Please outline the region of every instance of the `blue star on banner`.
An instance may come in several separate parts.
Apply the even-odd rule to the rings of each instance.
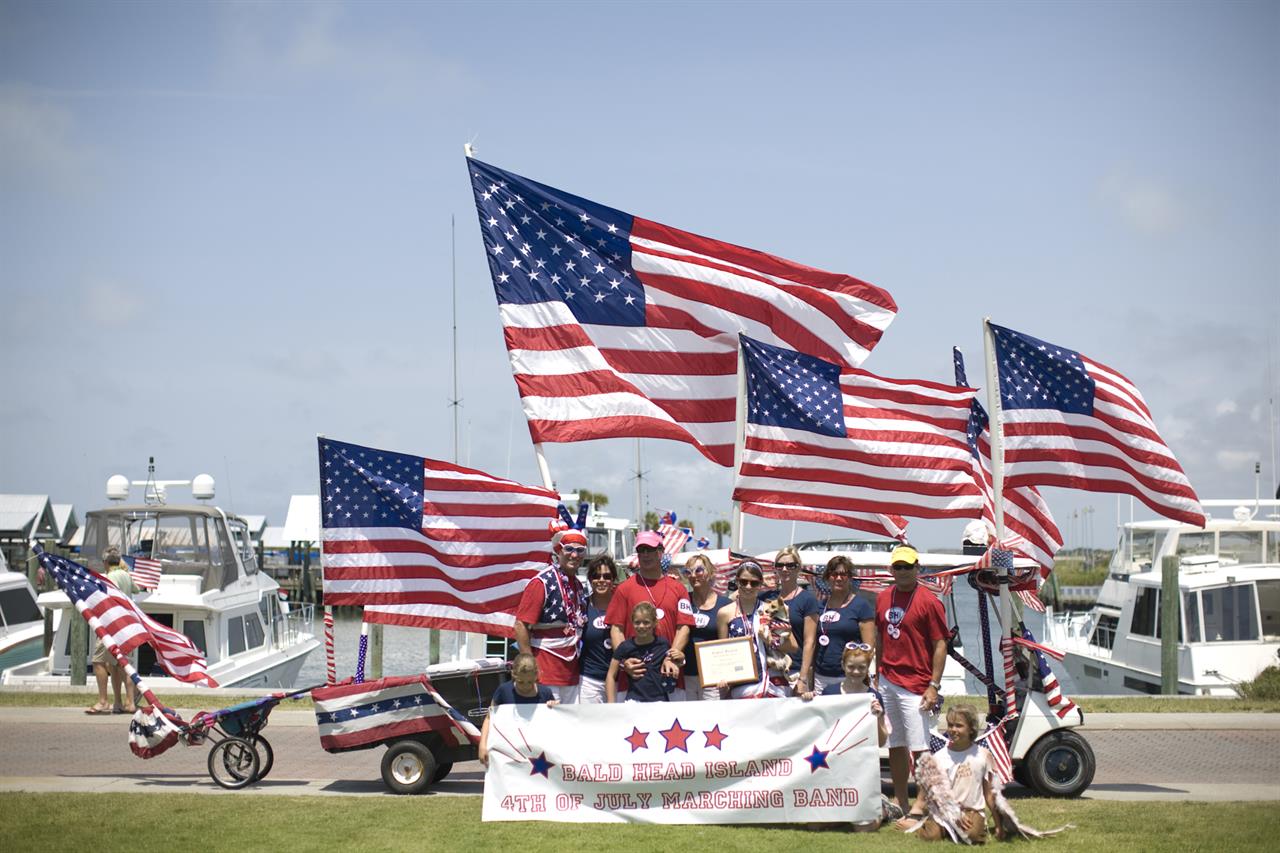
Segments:
[[[546,758],[545,750],[539,756],[530,757],[532,768],[529,775],[541,775],[549,779],[549,771],[555,765]]]
[[[803,430],[827,436],[842,437],[847,435],[843,412],[843,394],[839,385],[840,369],[838,365],[790,350],[763,343],[742,335],[740,339],[747,376],[748,418],[753,424]]]
[[[815,744],[810,755],[805,756],[805,760],[811,765],[811,774],[821,768],[831,769],[826,761],[830,751],[821,751]]]

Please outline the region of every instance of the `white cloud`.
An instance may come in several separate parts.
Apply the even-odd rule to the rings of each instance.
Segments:
[[[0,84],[0,179],[5,183],[34,182],[66,191],[80,187],[91,173],[92,152],[76,136],[75,120],[70,111],[25,87]]]
[[[1218,464],[1224,471],[1233,472],[1249,469],[1250,471],[1254,462],[1258,461],[1258,454],[1254,451],[1247,451],[1220,449],[1215,455]]]
[[[1237,413],[1238,407],[1235,401],[1231,399],[1223,399],[1215,406],[1215,413],[1218,415],[1227,415]]]
[[[137,289],[113,280],[103,279],[96,279],[87,283],[82,289],[80,306],[85,320],[95,326],[106,328],[120,327],[129,323],[139,316],[145,301]]]
[[[1181,230],[1192,220],[1190,207],[1173,188],[1155,179],[1136,175],[1124,170],[1117,170],[1101,180],[1098,194],[1103,205],[1130,227],[1142,233],[1153,236],[1169,235]]]

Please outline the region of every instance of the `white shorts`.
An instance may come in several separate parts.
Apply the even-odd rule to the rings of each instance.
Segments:
[[[563,704],[577,704],[579,695],[579,685],[570,685],[560,686],[546,685],[556,699]]]
[[[838,685],[844,681],[844,675],[834,676],[827,676],[814,672],[814,693],[820,693],[826,687],[834,684]]]
[[[606,703],[605,685],[604,681],[582,675],[580,679],[577,704],[602,704]]]
[[[718,685],[702,686],[698,676],[686,676],[685,701],[717,701],[721,699]]]
[[[888,748],[907,747],[913,752],[928,750],[928,731],[936,725],[937,719],[936,715],[920,709],[921,696],[913,693],[895,684],[883,675],[879,681],[879,688],[883,701],[886,721],[890,730],[887,742]]]

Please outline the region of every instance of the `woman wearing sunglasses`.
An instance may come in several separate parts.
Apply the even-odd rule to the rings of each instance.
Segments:
[[[610,630],[605,617],[617,580],[617,567],[613,559],[607,554],[602,554],[590,560],[587,565],[587,576],[590,592],[580,654],[581,675],[578,704],[605,704],[605,682],[613,652]],[[620,697],[620,702],[626,698],[624,692]]]
[[[690,587],[689,599],[693,609],[694,623],[690,637],[690,647],[693,651],[686,656],[685,674],[686,678],[686,698],[691,701],[708,700],[721,699],[719,687],[715,684],[705,685],[700,682],[695,643],[718,639],[718,614],[722,608],[731,603],[728,597],[717,593],[713,585],[715,574],[714,563],[704,554],[696,554],[688,558],[682,571]]]
[[[793,657],[790,678],[794,692],[798,694],[812,689],[816,643],[818,632],[818,619],[823,609],[818,599],[810,590],[799,586],[798,581],[802,564],[799,553],[794,547],[789,546],[775,554],[774,563],[779,583],[779,597],[787,606],[793,634],[802,654]]]
[[[753,560],[743,560],[736,569],[737,600],[720,609],[717,620],[718,636],[723,639],[733,637],[753,637],[761,675],[758,681],[729,688],[727,684],[722,683],[717,687],[722,691],[728,691],[730,699],[784,697],[790,695],[790,686],[784,675],[769,673],[766,662],[769,650],[793,656],[800,651],[788,624],[782,636],[772,632],[762,619],[760,596],[764,583],[763,568]]]
[[[874,647],[876,636],[874,609],[870,603],[856,596],[852,581],[852,562],[845,555],[838,555],[828,560],[823,576],[831,588],[824,609],[818,619],[818,627],[814,691],[843,681],[842,653],[847,643],[863,643]]]

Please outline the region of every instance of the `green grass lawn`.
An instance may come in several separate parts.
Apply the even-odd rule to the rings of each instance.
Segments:
[[[874,835],[855,835],[843,830],[745,826],[658,826],[531,823],[481,823],[479,797],[348,798],[174,794],[40,794],[0,793],[0,834],[9,850],[129,851],[155,849],[188,850],[379,850],[556,851],[589,849],[666,851],[683,850],[757,853],[762,849],[819,851],[848,849],[851,844],[879,851],[920,850],[922,842],[886,827]],[[1041,829],[1072,822],[1076,827],[1063,835],[1034,843],[1037,850],[1173,851],[1274,849],[1275,805],[1271,803],[1134,803],[1021,799],[1013,805],[1024,822]]]

